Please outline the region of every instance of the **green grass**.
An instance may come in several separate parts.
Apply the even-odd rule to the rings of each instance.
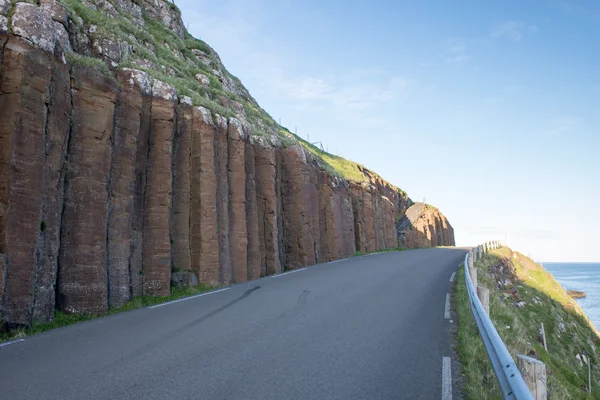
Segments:
[[[588,322],[577,303],[563,292],[561,287],[549,273],[522,255],[505,248],[495,250],[483,256],[476,264],[478,271],[478,284],[490,289],[490,317],[512,356],[516,359],[517,354],[525,354],[541,360],[546,364],[549,399],[600,399],[600,390],[589,394],[583,390],[587,385],[587,366],[579,364],[576,355],[585,352],[592,359],[592,387],[597,387],[600,380],[600,359],[596,353],[596,346],[599,339],[594,328]],[[469,307],[462,267],[459,272],[455,289],[455,304],[458,322],[458,351],[463,369],[465,399],[501,399],[496,381]],[[511,258],[519,281],[517,287],[522,301],[527,302],[523,308],[519,308],[511,297],[504,294],[488,271],[489,267],[498,263],[501,258]],[[548,349],[547,353],[538,337],[539,323],[544,323]],[[559,323],[565,323],[566,333],[559,333]],[[542,303],[537,305],[534,298]]]
[[[71,65],[77,65],[95,69],[105,75],[112,77],[112,75],[108,67],[103,61],[99,59],[78,54],[73,52],[65,55],[67,59]]]
[[[103,315],[77,314],[67,314],[56,310],[52,322],[39,324],[35,324],[30,328],[23,328],[14,330],[7,332],[0,332],[0,343],[44,332],[50,330],[71,325],[100,317]],[[149,296],[143,296],[137,297],[120,307],[111,307],[108,313],[110,315],[134,310],[139,308],[146,307],[206,292],[216,288],[203,284],[193,288],[172,288],[170,296],[161,296],[157,297]]]
[[[223,74],[230,77],[239,87],[246,91],[240,80],[228,72],[218,61],[212,49],[202,40],[194,38],[186,31],[183,38],[178,37],[158,21],[150,17],[144,9],[142,13],[145,23],[143,28],[137,27],[126,13],[114,17],[88,7],[79,0],[59,0],[67,9],[72,19],[79,16],[86,26],[95,25],[97,29],[94,35],[98,37],[128,42],[135,50],[122,60],[119,66],[140,69],[146,72],[151,76],[174,86],[180,96],[191,97],[193,105],[206,107],[216,114],[229,118],[235,115],[235,111],[222,105],[218,98],[224,97],[242,104],[246,118],[252,127],[253,136],[261,136],[268,134],[278,135],[286,147],[298,142],[319,160],[321,165],[330,175],[356,182],[368,181],[368,176],[361,171],[362,166],[345,158],[325,152],[282,127],[245,92],[241,97],[225,90],[212,68],[205,65],[193,55],[192,50],[200,50],[206,54]],[[74,55],[70,57],[76,62],[96,68],[107,74],[111,74],[104,62],[98,59]],[[208,76],[210,83],[208,89],[198,83],[195,77],[198,72]],[[135,61],[148,60],[156,66],[149,68],[139,68]],[[177,6],[172,2],[167,1],[170,7],[179,12]],[[407,197],[405,192],[395,186],[401,197]],[[155,48],[153,53],[144,44],[150,44]],[[82,32],[84,26],[78,26]]]

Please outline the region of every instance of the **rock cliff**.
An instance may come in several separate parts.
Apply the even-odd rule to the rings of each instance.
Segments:
[[[263,111],[237,78],[227,72],[214,49],[187,34],[176,6],[162,0],[40,0],[38,4],[0,0],[0,321],[8,328],[50,321],[56,309],[71,313],[103,314],[139,295],[168,296],[172,285],[229,284],[344,257],[398,246],[397,225],[413,203],[406,194],[365,168],[323,152],[297,138]],[[404,247],[454,244],[453,231],[445,218],[437,211],[426,222],[415,221],[416,231],[423,225],[427,242],[403,236]]]
[[[436,207],[422,203],[415,203],[409,208],[400,220],[397,228],[398,234],[399,245],[406,248],[417,248],[443,246],[455,246],[454,230],[445,216]]]

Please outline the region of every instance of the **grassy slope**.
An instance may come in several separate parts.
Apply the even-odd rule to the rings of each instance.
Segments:
[[[578,304],[566,294],[550,273],[529,259],[516,252],[517,258],[513,259],[511,249],[503,248],[491,252],[476,263],[479,285],[490,289],[490,310],[491,318],[514,359],[518,353],[530,355],[543,361],[547,367],[549,398],[558,400],[600,398],[600,389],[590,395],[583,390],[587,385],[587,366],[582,366],[575,356],[582,353],[592,356],[592,388],[598,388],[600,379],[599,360],[596,347],[599,339],[594,327],[589,323]],[[463,367],[465,399],[501,399],[496,380],[479,335],[469,306],[465,285],[463,268],[460,269],[455,293],[458,324],[458,351]],[[488,272],[488,267],[509,256],[514,263],[519,282],[518,290],[523,301],[527,303],[523,308],[518,308],[513,299],[504,295]],[[538,339],[538,329],[542,321],[545,327],[548,351],[547,353]],[[566,326],[566,332],[561,334],[558,327],[561,322]],[[533,297],[540,300],[541,304],[534,304]]]
[[[96,25],[95,36],[128,43],[132,50],[124,57],[118,66],[143,70],[155,78],[168,83],[176,88],[180,96],[189,96],[195,106],[203,106],[218,114],[227,117],[232,117],[237,113],[221,100],[226,99],[242,104],[246,118],[253,128],[253,136],[278,135],[285,145],[292,145],[298,142],[315,156],[330,174],[350,181],[361,182],[366,181],[368,177],[360,170],[359,164],[335,155],[328,153],[301,139],[279,124],[256,103],[238,78],[229,73],[222,64],[216,52],[204,42],[193,37],[186,31],[184,40],[178,37],[160,23],[143,13],[145,24],[143,28],[137,27],[126,13],[114,17],[88,7],[80,0],[58,0],[65,6],[80,32],[84,33],[87,26]],[[107,74],[111,74],[105,64],[97,59],[82,55],[72,55],[69,61],[96,68]],[[224,89],[215,71],[231,78],[240,90],[241,94],[232,93]],[[198,74],[206,75],[210,81],[209,87],[201,85],[194,76]],[[210,62],[207,66],[194,55],[192,51],[201,51]],[[149,66],[140,67],[139,61],[150,62]],[[177,12],[181,12],[171,2],[167,2]],[[396,188],[401,195],[407,195],[401,190]]]

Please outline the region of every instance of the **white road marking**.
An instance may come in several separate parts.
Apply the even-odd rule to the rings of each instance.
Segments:
[[[299,269],[282,273],[271,276],[271,278],[276,278],[284,276],[290,274],[302,271],[306,269],[307,268],[302,268],[300,269]]]
[[[340,262],[346,260],[344,259],[341,259],[337,260],[328,262],[328,264],[330,264]]]
[[[443,357],[442,368],[442,400],[452,400],[452,388],[451,367],[451,361],[450,357]]]
[[[18,339],[16,340],[15,340],[7,342],[0,344],[0,347],[2,347],[17,343],[22,342],[26,339]]]
[[[449,292],[446,296],[446,299],[444,317],[445,319],[449,319],[450,317],[450,296]]]
[[[200,294],[193,296],[180,299],[172,301],[151,306],[148,308],[152,309],[172,304],[192,299],[217,293],[225,291],[231,289],[229,288],[223,288],[225,289],[221,289],[205,293]]]
[[[453,282],[455,278],[456,272],[454,272],[451,274],[450,281],[451,282]]]

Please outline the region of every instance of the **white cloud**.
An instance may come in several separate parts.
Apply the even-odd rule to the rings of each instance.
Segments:
[[[470,59],[470,55],[468,49],[469,44],[467,41],[459,39],[446,39],[446,47],[444,51],[444,63],[450,63],[455,64],[462,63]]]
[[[495,27],[492,32],[492,36],[497,38],[504,37],[512,40],[518,42],[522,40],[524,36],[528,33],[536,33],[538,30],[538,26],[517,21],[509,20],[502,23]]]

